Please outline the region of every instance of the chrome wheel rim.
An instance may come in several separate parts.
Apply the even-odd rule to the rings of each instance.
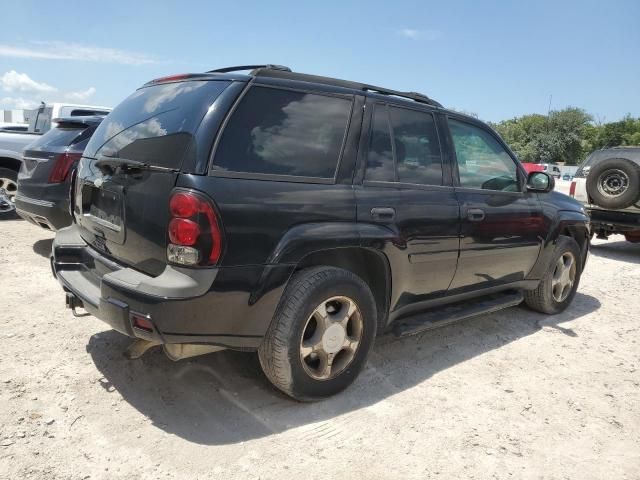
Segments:
[[[0,212],[6,212],[11,211],[15,209],[15,195],[17,191],[17,183],[12,179],[4,177],[0,177]]]
[[[598,189],[601,194],[608,197],[616,197],[622,195],[627,190],[629,183],[629,177],[624,171],[617,169],[613,169],[605,171],[599,178],[597,184]]]
[[[300,343],[300,358],[305,372],[311,377],[317,380],[330,380],[344,371],[353,361],[361,341],[363,332],[363,322],[362,315],[355,301],[345,296],[336,296],[326,300],[316,307],[305,323]]]
[[[576,263],[574,255],[570,252],[565,252],[558,260],[555,266],[552,278],[552,295],[557,302],[563,302],[570,294],[575,281],[576,271]]]

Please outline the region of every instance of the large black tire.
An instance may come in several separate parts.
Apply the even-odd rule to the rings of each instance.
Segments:
[[[549,267],[536,289],[525,292],[525,302],[528,307],[536,311],[547,314],[556,314],[565,310],[571,303],[576,293],[581,275],[583,263],[580,247],[573,238],[565,236],[560,236],[557,241],[554,253]],[[566,291],[566,297],[560,296],[560,301],[554,297],[554,279],[556,275],[560,258],[572,256],[575,267],[574,278],[570,289]]]
[[[18,172],[4,167],[0,167],[0,188],[4,188],[8,195],[12,197],[16,194]],[[16,218],[15,206],[8,207],[5,205],[0,205],[0,219]]]
[[[586,182],[586,190],[593,203],[601,207],[609,209],[624,209],[640,201],[640,166],[630,160],[621,158],[611,158],[599,162],[589,171]]]
[[[312,401],[331,396],[343,390],[353,382],[365,365],[376,335],[377,315],[374,298],[368,286],[361,278],[346,270],[330,267],[314,267],[297,272],[291,279],[285,291],[266,335],[258,351],[260,361],[263,371],[272,384],[283,392],[299,401]],[[341,296],[351,298],[357,306],[361,320],[360,341],[350,362],[332,378],[319,380],[310,375],[301,358],[301,342],[310,318],[316,308],[328,299]]]

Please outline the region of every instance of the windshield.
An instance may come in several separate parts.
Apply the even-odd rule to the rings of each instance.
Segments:
[[[184,156],[204,115],[212,103],[230,83],[225,81],[186,81],[182,82],[156,85],[139,89],[117,106],[100,125],[91,139],[85,151],[85,157],[97,158],[106,156],[139,161],[153,165],[170,168],[180,168]]]

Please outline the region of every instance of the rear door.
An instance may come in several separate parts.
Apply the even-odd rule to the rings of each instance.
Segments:
[[[74,209],[82,237],[92,246],[117,260],[150,274],[159,274],[166,265],[166,243],[169,198],[185,158],[196,151],[196,132],[206,112],[230,83],[226,81],[198,81],[194,80],[153,85],[139,89],[114,109],[100,125],[89,142],[79,166]],[[148,164],[150,169],[129,170],[117,166],[117,160],[131,160]],[[115,167],[98,167],[100,161],[112,161]]]
[[[356,189],[359,222],[376,224],[387,229],[395,235],[395,240],[383,248],[391,264],[392,284],[391,313],[397,315],[405,307],[445,293],[455,273],[459,246],[459,208],[447,163],[443,159],[435,115],[430,111],[371,101],[366,107],[373,110],[368,141],[362,160],[366,165],[364,180]]]
[[[523,280],[536,262],[545,234],[546,227],[537,195],[526,191],[524,174],[518,167],[516,161],[493,132],[482,124],[449,117],[448,123],[456,160],[456,194],[460,203],[462,224],[460,254],[457,271],[450,290],[463,289],[477,289],[501,285]]]

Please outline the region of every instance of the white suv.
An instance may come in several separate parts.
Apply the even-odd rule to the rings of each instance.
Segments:
[[[640,242],[640,146],[636,147],[617,147],[595,151],[586,159],[576,173],[570,188],[570,196],[583,203],[591,218],[592,230],[600,238],[606,238],[612,234],[623,234],[629,242]]]

